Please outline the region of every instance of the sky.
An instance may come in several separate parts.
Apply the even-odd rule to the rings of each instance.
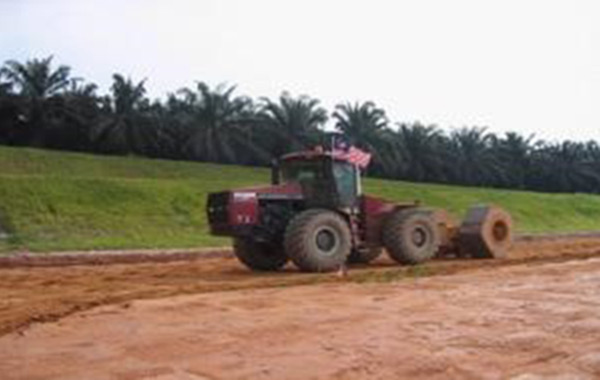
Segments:
[[[238,95],[277,97],[284,89],[294,95],[305,94],[318,98],[331,111],[338,102],[371,101],[385,109],[391,121],[435,124],[447,130],[467,126],[481,126],[497,133],[514,131],[550,141],[600,139],[600,1],[594,0],[285,0],[0,0],[0,62],[15,58],[20,61],[54,55],[54,63],[70,65],[74,74],[99,85],[101,94],[108,90],[113,72],[122,73],[137,81],[146,78],[149,97],[160,98],[184,86],[193,87],[196,81],[236,84]]]

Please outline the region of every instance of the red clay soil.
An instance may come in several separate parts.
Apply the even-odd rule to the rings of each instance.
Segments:
[[[66,266],[62,267],[5,268],[0,270],[0,335],[26,327],[32,323],[53,321],[70,314],[104,304],[118,303],[138,299],[169,297],[173,295],[256,288],[287,286],[328,282],[359,282],[388,281],[405,277],[449,274],[484,267],[493,267],[537,262],[558,261],[600,256],[600,238],[571,238],[557,240],[545,238],[518,242],[506,260],[456,260],[436,261],[420,267],[401,267],[384,257],[377,262],[367,266],[351,268],[349,278],[341,279],[334,274],[313,274],[299,273],[292,266],[279,273],[252,273],[231,257],[217,257],[159,263]]]
[[[0,339],[0,369],[3,379],[259,379],[389,379],[408,378],[445,379],[513,378],[520,379],[591,379],[600,377],[600,258],[560,263],[508,266],[447,276],[416,278],[388,283],[330,284],[199,294],[105,306],[70,316],[55,323],[40,324],[20,333],[7,334]]]
[[[199,259],[226,257],[232,254],[231,249],[227,247],[220,248],[182,249],[159,250],[155,249],[129,250],[76,251],[43,253],[17,252],[4,256],[0,256],[0,268],[47,267],[82,265],[101,265],[124,264],[153,263],[164,263],[176,261],[187,261]]]
[[[252,274],[231,258],[214,258],[183,262],[7,269],[0,270],[0,329],[5,335],[0,338],[0,371],[2,379],[183,379],[244,378],[248,379],[319,378],[541,378],[537,376],[600,378],[600,257],[600,241],[597,237],[519,242],[507,260],[440,261],[416,268],[401,268],[384,259],[374,266],[351,269],[349,278],[340,279],[333,274],[301,274],[292,269],[276,274]],[[181,296],[177,294],[210,293]]]

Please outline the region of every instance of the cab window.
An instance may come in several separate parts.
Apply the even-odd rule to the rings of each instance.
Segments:
[[[313,182],[318,179],[323,179],[323,174],[322,163],[317,161],[291,161],[283,164],[281,170],[282,179],[284,183],[292,183]]]
[[[345,205],[352,205],[354,202],[357,195],[357,191],[356,187],[357,181],[356,177],[357,173],[356,169],[353,164],[336,162],[333,166],[333,172],[337,190],[341,203]]]

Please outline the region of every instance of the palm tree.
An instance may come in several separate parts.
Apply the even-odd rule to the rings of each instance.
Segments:
[[[0,144],[12,144],[16,143],[15,134],[21,129],[19,125],[20,123],[19,118],[20,112],[19,108],[20,102],[20,97],[16,96],[12,91],[12,84],[8,82],[4,83],[0,82]]]
[[[47,137],[45,144],[50,147],[64,149],[83,151],[92,150],[92,143],[91,138],[93,131],[93,127],[98,124],[101,114],[101,106],[100,97],[96,94],[97,86],[92,83],[86,83],[80,78],[74,78],[70,80],[69,85],[59,98],[62,105],[62,111],[57,118],[58,122],[53,134]]]
[[[534,136],[525,137],[515,132],[507,132],[504,136],[499,138],[493,135],[491,140],[493,153],[502,169],[505,181],[502,185],[510,188],[521,189],[525,188],[527,181],[527,176],[530,170],[531,161],[530,157],[533,146],[532,143]]]
[[[20,134],[23,142],[36,146],[43,145],[48,130],[52,128],[53,116],[60,106],[60,102],[56,102],[56,96],[63,93],[69,84],[70,70],[68,66],[60,65],[57,69],[52,69],[52,56],[44,59],[35,59],[22,63],[12,60],[6,61],[5,65],[0,69],[0,79],[5,78],[18,95],[22,97],[20,117],[26,127]]]
[[[93,133],[93,140],[99,145],[100,150],[121,153],[144,153],[151,143],[154,137],[154,132],[145,113],[150,104],[145,96],[145,80],[135,83],[129,78],[125,79],[121,74],[114,74],[111,89],[112,96],[105,101],[106,114],[98,124]]]
[[[195,92],[186,88],[179,91],[178,97],[173,105],[179,108],[178,118],[188,131],[186,142],[184,148],[192,158],[207,161],[234,163],[267,162],[267,156],[252,134],[252,129],[255,120],[253,103],[250,98],[241,96],[233,96],[236,86],[219,85],[213,90],[206,83],[198,82]]]
[[[309,146],[319,143],[321,136],[321,129],[324,124],[328,120],[327,111],[320,106],[320,100],[304,95],[294,98],[288,92],[283,92],[276,103],[268,98],[261,98],[262,104],[258,115],[261,126],[273,134],[265,136],[270,140],[268,144],[269,150],[273,157],[277,157],[287,152],[304,149]]]
[[[9,82],[0,82],[0,97],[4,97],[12,94],[12,92],[13,84]]]
[[[546,191],[569,192],[581,191],[592,192],[596,192],[600,191],[600,176],[597,166],[593,160],[593,151],[589,150],[594,148],[588,144],[580,143],[569,141],[553,144],[539,143],[536,150],[532,153],[532,187]]]
[[[402,123],[398,125],[398,130],[394,132],[391,137],[395,148],[396,176],[402,179],[406,179],[416,181],[429,181],[442,182],[446,180],[445,169],[443,135],[440,129],[433,125],[426,126],[418,122],[411,124]]]
[[[52,70],[51,65],[53,57],[51,56],[44,59],[37,59],[29,60],[24,64],[14,60],[10,60],[6,62],[4,67],[0,69],[0,75],[8,79],[21,95],[39,99],[44,99],[60,93],[69,85],[70,67],[63,65],[59,66],[56,70]]]
[[[368,101],[363,103],[352,103],[339,104],[335,107],[335,111],[332,117],[336,119],[336,128],[345,134],[353,143],[362,148],[373,148],[372,142],[379,139],[378,133],[387,127],[388,121],[384,110],[376,107],[373,102]]]
[[[473,127],[455,130],[451,133],[449,150],[452,156],[452,164],[455,180],[462,184],[475,185],[479,186],[483,185],[487,186],[500,184],[505,182],[505,175],[498,159],[491,148],[493,135],[486,132],[486,128]]]
[[[373,155],[374,172],[382,174],[391,174],[395,165],[393,153],[386,137],[390,131],[387,129],[388,121],[384,110],[376,106],[373,102],[367,101],[368,102],[350,104],[352,103],[339,104],[335,107],[335,111],[332,116],[336,121],[335,127],[349,138],[350,142],[362,149],[371,152]]]

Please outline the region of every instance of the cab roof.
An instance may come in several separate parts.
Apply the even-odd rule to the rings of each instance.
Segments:
[[[349,162],[344,153],[339,153],[330,151],[326,151],[315,149],[316,150],[295,152],[284,155],[281,157],[281,161],[307,160],[315,160],[324,159],[328,158],[336,161],[345,162]]]

